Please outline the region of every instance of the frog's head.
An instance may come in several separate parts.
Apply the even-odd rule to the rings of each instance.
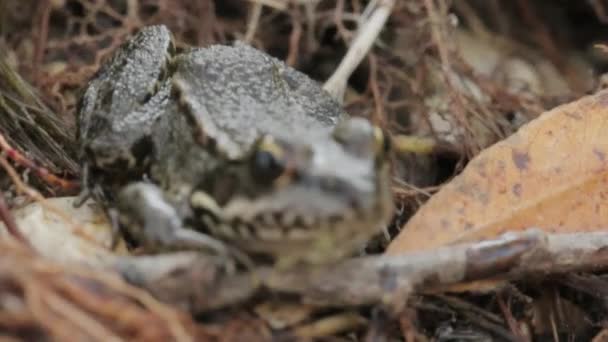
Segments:
[[[388,139],[379,128],[373,126],[365,119],[353,118],[342,121],[333,131],[306,141],[266,135],[260,138],[245,158],[219,168],[192,196],[193,208],[199,208],[204,221],[218,234],[228,238],[258,240],[307,240],[316,239],[320,231],[326,232],[338,245],[343,240],[357,240],[359,244],[381,229],[389,220],[393,207],[387,161]]]

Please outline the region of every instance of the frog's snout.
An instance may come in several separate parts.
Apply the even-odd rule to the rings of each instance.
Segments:
[[[380,158],[384,150],[377,149],[373,128],[366,133],[349,142],[337,143],[325,140],[311,146],[310,152],[306,158],[301,158],[294,161],[296,171],[291,181],[275,188],[276,197],[281,199],[279,203],[287,203],[286,210],[291,210],[302,216],[317,216],[320,221],[329,220],[337,224],[374,226],[379,223],[388,221],[393,210],[393,205],[388,166],[384,158]]]

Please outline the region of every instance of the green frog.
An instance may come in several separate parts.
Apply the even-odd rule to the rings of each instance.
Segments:
[[[263,52],[242,43],[189,49],[176,53],[171,34],[164,25],[144,28],[115,52],[88,84],[79,106],[78,134],[85,186],[116,211],[121,230],[145,248],[152,250],[210,248],[221,251],[228,246],[248,254],[268,256],[278,264],[324,263],[338,260],[352,254],[387,224],[393,210],[387,154],[390,147],[388,136],[364,118],[349,117],[337,102],[312,79]]]

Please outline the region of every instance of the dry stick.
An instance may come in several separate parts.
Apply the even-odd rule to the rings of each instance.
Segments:
[[[385,24],[395,4],[395,0],[381,0],[377,1],[372,1],[365,10],[366,14],[370,11],[371,6],[377,5],[366,21],[362,22],[352,44],[338,67],[334,73],[326,82],[323,87],[327,91],[335,98],[342,102],[344,97],[347,81],[357,67],[369,51]]]
[[[347,331],[351,331],[359,327],[367,325],[367,320],[357,313],[349,312],[338,314],[338,315],[327,317],[305,325],[294,328],[292,334],[300,339],[305,340],[326,337],[339,333]]]
[[[251,6],[250,15],[247,25],[247,29],[244,40],[246,43],[251,44],[255,36],[258,26],[262,11],[263,5],[260,1],[254,1]]]
[[[486,279],[497,276],[507,280],[573,270],[578,271],[608,267],[608,233],[601,232],[565,234],[547,234],[537,229],[520,233],[511,233],[489,241],[448,246],[434,250],[398,255],[384,255],[351,259],[332,265],[301,267],[294,270],[281,272],[268,267],[258,269],[255,274],[209,277],[209,272],[200,272],[211,265],[210,261],[194,254],[190,257],[182,253],[180,259],[170,255],[149,257],[144,260],[132,258],[115,267],[153,293],[174,304],[184,305],[194,312],[199,312],[236,303],[248,299],[263,287],[275,292],[300,295],[306,302],[331,306],[350,306],[384,304],[398,312],[405,305],[408,297],[412,292],[440,291],[442,287],[464,281]],[[165,264],[161,273],[154,268],[143,266],[144,262],[156,265]],[[171,261],[180,272],[171,272]]]
[[[37,9],[40,16],[40,23],[37,40],[33,57],[34,76],[36,83],[40,83],[40,68],[43,64],[44,50],[47,46],[48,33],[49,25],[49,21],[52,8],[52,3],[44,1],[39,3],[39,7]]]
[[[82,310],[72,303],[64,299],[53,293],[47,293],[44,299],[49,307],[54,313],[62,315],[67,321],[72,323],[76,326],[80,328],[81,331],[85,332],[95,340],[100,341],[112,341],[116,342],[123,341],[120,337],[114,334],[110,330],[105,328],[103,324],[90,315],[88,315]]]
[[[50,211],[54,213],[67,223],[72,224],[75,228],[80,229],[80,225],[73,220],[68,214],[47,201],[45,197],[40,194],[39,192],[25,184],[20,178],[16,171],[10,164],[7,159],[0,155],[0,165],[8,174],[11,179],[15,185],[18,192],[24,194],[30,198],[40,203],[41,206]]]
[[[337,0],[335,8],[333,12],[333,21],[336,26],[337,31],[344,41],[348,41],[352,35],[350,31],[345,27],[343,18],[344,10],[344,4],[345,0]]]
[[[384,107],[380,89],[378,83],[378,75],[377,60],[374,55],[370,55],[369,62],[370,66],[370,70],[369,87],[371,90],[373,97],[375,110],[372,116],[374,124],[384,127]]]
[[[321,304],[338,305],[386,304],[392,306],[399,311],[412,291],[425,290],[434,285],[450,284],[466,280],[485,278],[509,270],[528,252],[543,245],[544,234],[534,231],[522,234],[507,235],[495,240],[473,244],[463,244],[440,248],[435,250],[412,253],[396,256],[378,256],[348,260],[334,267],[322,267],[303,269],[290,273],[270,273],[264,280],[266,286],[276,291],[294,292],[303,296],[306,300]]]
[[[308,6],[306,5],[315,4],[321,0],[247,0],[250,2],[259,3],[265,6],[270,7],[276,10],[283,11],[287,10],[290,4],[301,5]]]
[[[263,5],[269,7],[270,7],[276,10],[283,11],[287,9],[288,5],[289,4],[285,1],[277,0],[247,0],[250,2]]]
[[[73,190],[78,188],[79,186],[78,182],[63,179],[53,174],[47,169],[38,165],[27,158],[21,153],[10,145],[2,134],[0,132],[0,149],[6,153],[7,157],[24,167],[31,169],[42,179],[52,185],[60,187],[66,190]]]
[[[193,340],[179,320],[178,313],[174,309],[159,302],[149,294],[141,289],[130,286],[121,279],[113,274],[108,275],[102,272],[90,271],[86,269],[75,269],[73,273],[80,275],[86,279],[88,278],[96,280],[116,291],[125,294],[125,295],[138,301],[141,305],[160,317],[166,322],[176,341],[183,342],[188,342]]]
[[[36,190],[30,187],[23,182],[14,168],[10,164],[7,159],[0,155],[0,166],[6,171],[16,187],[18,193],[24,194],[38,203],[46,210],[50,211],[56,215],[67,224],[72,225],[74,234],[75,234],[95,243],[95,239],[84,230],[81,224],[74,220],[68,213],[54,205],[54,204],[50,202]]]
[[[179,323],[176,323],[172,316],[169,318],[161,303],[155,304],[154,300],[141,294],[137,288],[132,290],[125,284],[117,286],[115,282],[114,286],[118,287],[132,297],[138,299],[141,303],[145,305],[152,311],[166,318],[170,328],[177,340],[182,341],[189,341],[191,340]],[[4,157],[0,157],[0,163],[12,179],[19,191],[40,202],[43,206],[59,215],[68,222],[72,221],[65,213],[46,202],[43,196],[23,183],[15,171]],[[12,226],[16,229],[16,224],[9,222],[1,212],[3,209],[0,204],[0,217],[2,215],[9,232]],[[109,283],[109,277],[100,276],[96,271],[95,276]],[[46,271],[55,272],[55,270],[49,270],[46,265],[44,268]],[[22,236],[23,241],[29,244]],[[21,235],[18,229],[17,234]],[[4,201],[1,196],[0,201]],[[9,217],[12,218],[9,211]],[[92,332],[89,328],[87,331]]]
[[[138,302],[145,308],[163,320],[167,325],[173,336],[175,341],[182,342],[186,342],[193,341],[191,337],[184,326],[180,321],[178,312],[154,298],[147,292],[139,288],[131,286],[127,283],[119,276],[114,273],[107,270],[91,269],[72,264],[69,275],[98,282],[112,291]],[[31,267],[37,273],[43,273],[52,277],[65,275],[65,271],[64,267],[58,264],[50,263],[43,259],[41,259]],[[65,277],[56,281],[61,290],[70,294],[81,290],[73,284],[69,277]],[[35,305],[42,307],[41,303],[33,302],[28,302],[28,307]],[[23,283],[31,287],[37,284],[24,281]],[[35,290],[29,292],[35,294]],[[43,314],[38,316],[45,317]]]
[[[297,63],[298,53],[299,49],[299,45],[303,30],[302,25],[300,18],[300,11],[296,11],[295,16],[293,13],[291,14],[292,20],[292,28],[289,39],[289,50],[285,63],[289,66],[294,67]]]
[[[317,50],[317,43],[315,39],[316,26],[316,22],[315,13],[316,9],[319,4],[320,0],[314,0],[304,4],[305,17],[306,27],[306,46],[311,50]]]
[[[502,312],[506,322],[512,334],[516,337],[518,341],[525,341],[526,337],[525,336],[519,327],[518,323],[511,312],[510,306],[508,306],[503,297],[501,293],[497,298],[497,302],[499,307]]]
[[[14,274],[15,278],[18,278],[21,285],[25,302],[25,306],[38,324],[40,324],[49,331],[51,335],[59,337],[64,340],[67,339],[68,332],[73,338],[74,334],[74,330],[72,325],[54,312],[51,312],[51,308],[47,305],[42,304],[50,291],[47,287],[41,286],[41,282],[35,282],[40,279],[37,277],[32,277],[31,274],[25,274],[25,272],[19,272],[22,274]]]
[[[458,282],[500,276],[509,279],[573,270],[594,269],[608,266],[608,233],[601,232],[591,233],[558,234],[550,235],[538,230],[532,230],[522,233],[505,235],[495,240],[444,247],[435,250],[394,256],[381,256],[347,260],[334,267],[323,267],[303,269],[293,272],[270,274],[270,278],[262,278],[266,286],[274,290],[297,293],[309,300],[334,305],[355,305],[381,303],[399,306],[412,290],[423,291]]]

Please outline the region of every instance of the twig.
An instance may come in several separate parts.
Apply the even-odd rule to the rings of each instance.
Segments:
[[[526,341],[526,337],[521,330],[518,325],[518,323],[512,313],[510,307],[505,301],[501,293],[497,298],[497,302],[501,311],[511,332],[517,339],[517,341]]]
[[[430,29],[431,37],[437,49],[441,66],[442,75],[445,83],[449,91],[449,98],[454,103],[453,107],[454,117],[462,127],[471,133],[463,135],[463,145],[470,149],[473,147],[472,151],[467,151],[469,155],[476,155],[483,147],[477,145],[477,141],[472,138],[473,130],[467,116],[467,101],[462,93],[453,83],[453,76],[452,65],[449,52],[446,46],[447,39],[443,20],[440,13],[445,13],[445,6],[441,6],[438,10],[434,0],[424,0],[424,4],[430,24]],[[470,108],[472,113],[474,111]]]
[[[316,25],[316,9],[320,1],[321,0],[315,0],[304,4],[305,17],[306,27],[306,44],[308,51],[313,51],[318,48],[318,44],[315,39]]]
[[[52,185],[57,186],[65,190],[74,190],[79,187],[79,183],[61,178],[53,174],[47,169],[34,163],[18,151],[9,145],[9,144],[0,132],[0,149],[4,151],[9,158],[20,165],[30,169],[43,180]]]
[[[438,299],[457,311],[464,318],[472,324],[490,332],[500,338],[500,340],[515,342],[525,342],[523,341],[515,340],[512,333],[504,328],[504,322],[501,318],[496,318],[493,314],[481,309],[475,305],[459,298],[447,296],[438,296]]]
[[[379,35],[387,20],[395,4],[395,0],[381,0],[370,2],[363,13],[371,13],[368,19],[362,22],[352,44],[333,75],[324,83],[324,89],[334,96],[338,100],[342,102],[344,97],[347,81],[360,63],[370,50],[374,42]],[[371,12],[371,8],[375,7],[376,4],[378,6]]]
[[[69,173],[77,173],[78,167],[70,156],[73,149],[72,139],[65,128],[65,123],[43,103],[34,90],[4,59],[0,58],[0,110],[3,114],[0,124],[0,133],[11,132],[9,137],[5,137],[7,142],[4,147],[12,143],[19,146],[19,150],[25,150],[33,156],[32,160],[38,160],[49,166],[67,171]],[[12,147],[9,149],[17,151],[17,149]]]
[[[383,118],[385,117],[384,112],[384,108],[383,101],[378,83],[378,64],[377,59],[372,53],[369,58],[370,70],[369,87],[371,90],[373,96],[374,104],[375,109],[372,118],[375,124],[384,127]]]
[[[420,341],[415,337],[419,336],[416,326],[415,322],[416,318],[416,310],[406,309],[400,313],[398,320],[401,332],[403,339],[407,342],[411,342]]]
[[[36,83],[40,83],[40,67],[43,65],[44,51],[47,45],[49,22],[52,6],[51,2],[40,2],[37,11],[39,13],[40,25],[38,29],[37,40],[33,57],[34,76]]]
[[[287,1],[277,0],[247,0],[250,2],[254,2],[252,3],[264,5],[275,9],[281,11],[283,11],[287,9],[288,5]]]
[[[345,0],[337,0],[335,8],[333,12],[333,21],[336,26],[338,32],[344,41],[348,42],[352,36],[352,33],[345,27],[343,15],[344,15],[344,4]]]
[[[601,23],[606,24],[608,23],[608,16],[607,11],[604,4],[599,0],[589,0],[588,2],[593,9],[596,15],[596,16]]]
[[[52,212],[67,224],[71,225],[73,229],[73,233],[78,235],[91,241],[95,241],[82,227],[82,225],[77,222],[69,215],[65,211],[60,209],[52,203],[50,202],[36,190],[25,184],[20,178],[18,174],[5,157],[0,155],[0,165],[7,173],[13,182],[18,192],[27,196],[40,204],[45,209]]]
[[[367,320],[357,313],[346,312],[338,315],[325,318],[303,326],[296,327],[292,333],[299,339],[306,340],[330,336],[334,334],[346,331],[350,331],[354,329],[367,324]]]
[[[302,34],[303,29],[300,17],[301,15],[300,11],[296,9],[295,13],[291,14],[292,20],[292,28],[289,39],[289,51],[285,63],[290,66],[294,67],[297,63],[300,41]]]
[[[38,202],[45,208],[59,216],[63,220],[68,223],[72,225],[76,228],[80,227],[68,214],[56,207],[47,201],[45,197],[41,195],[38,191],[28,186],[21,180],[19,176],[15,170],[10,164],[7,159],[0,155],[0,164],[7,173],[15,185],[18,192],[24,194],[34,200]]]
[[[250,13],[249,19],[247,25],[247,29],[244,41],[249,44],[252,42],[256,33],[262,11],[263,5],[260,1],[256,1],[252,3]]]
[[[114,267],[137,285],[144,287],[164,300],[196,312],[204,311],[240,302],[249,298],[262,289],[301,296],[304,301],[319,305],[346,306],[385,304],[395,311],[402,309],[412,291],[440,291],[442,287],[464,281],[493,278],[498,276],[502,279],[514,279],[568,271],[578,271],[608,267],[608,233],[601,232],[550,235],[538,230],[532,230],[521,233],[504,235],[496,239],[482,242],[448,246],[434,250],[393,256],[385,255],[351,259],[332,265],[301,267],[294,270],[280,272],[270,268],[260,268],[252,274],[225,275],[219,272],[218,266],[196,253],[123,259]]]
[[[490,312],[479,307],[474,304],[455,296],[443,295],[430,295],[439,300],[459,312],[467,311],[480,319],[482,319],[494,325],[504,326],[504,319],[494,313]]]
[[[162,318],[175,338],[175,341],[186,342],[192,341],[192,339],[187,331],[185,326],[180,322],[179,313],[170,307],[158,301],[145,291],[131,286],[113,273],[107,272],[101,272],[80,267],[74,267],[70,269],[72,274],[83,278],[97,281],[110,289],[137,301],[149,311]],[[67,279],[63,287],[71,287],[72,285]]]
[[[67,320],[74,323],[82,331],[86,331],[94,340],[103,341],[109,341],[118,342],[123,340],[114,334],[97,321],[96,321],[94,317],[87,315],[75,305],[53,293],[47,293],[44,299],[48,307],[54,312],[63,316]]]
[[[162,340],[167,340],[185,342],[193,340],[192,334],[197,330],[187,316],[180,311],[158,302],[143,290],[130,286],[113,272],[98,269],[92,270],[83,265],[59,265],[39,256],[32,254],[32,250],[26,248],[10,239],[0,242],[0,272],[4,283],[8,284],[3,291],[3,295],[13,295],[18,304],[13,310],[2,312],[3,328],[9,327],[9,332],[22,328],[11,324],[11,319],[26,319],[24,328],[37,334],[51,335],[53,340],[79,340],[86,338],[105,341],[118,335],[122,338],[139,336],[142,340],[159,340],[150,337],[163,336]]]
[[[276,10],[283,11],[287,10],[290,3],[298,5],[305,5],[314,4],[320,0],[247,0],[250,2],[259,3],[264,5],[268,7],[274,8]]]

